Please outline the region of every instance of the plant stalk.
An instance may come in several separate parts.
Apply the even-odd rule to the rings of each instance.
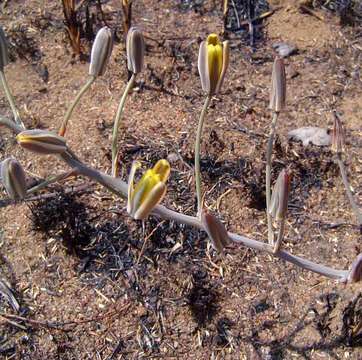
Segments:
[[[7,82],[4,72],[0,70],[0,80],[6,96],[14,116],[15,123],[19,125],[24,129],[25,129],[25,127],[21,119],[18,111],[16,107],[14,98],[13,97]]]
[[[197,131],[195,143],[195,179],[197,199],[197,206],[198,212],[197,211],[198,218],[201,214],[202,208],[202,181],[200,165],[200,153],[201,141],[203,126],[208,107],[211,99],[211,95],[207,95],[199,119]]]
[[[340,153],[337,153],[336,157],[337,163],[339,167],[343,183],[346,190],[347,196],[351,206],[356,218],[357,218],[357,222],[359,227],[362,228],[362,213],[358,206],[357,205],[353,197],[353,195],[350,189],[350,185],[348,179],[345,167]]]
[[[122,96],[117,110],[116,117],[114,123],[112,139],[112,176],[116,178],[117,172],[117,154],[118,156],[117,142],[119,126],[120,119],[122,115],[126,99],[128,94],[133,87],[135,81],[136,75],[136,74],[132,74],[131,78],[129,80]]]
[[[349,270],[340,270],[331,268],[291,254],[283,250],[281,250],[274,254],[272,246],[268,244],[240,235],[228,232],[231,241],[259,251],[263,251],[293,264],[299,267],[342,282],[347,282],[349,274]],[[65,152],[59,157],[79,174],[87,177],[99,183],[112,192],[125,199],[127,198],[128,186],[125,182],[118,178],[115,178],[88,166],[81,162],[76,158],[74,158],[70,152]],[[198,218],[174,211],[161,205],[157,205],[152,212],[153,215],[166,219],[175,221],[199,229],[203,230],[203,226]],[[12,125],[10,120],[0,117],[0,125],[4,125],[13,130],[17,134],[23,130],[17,125]]]
[[[77,174],[77,170],[75,168],[64,173],[58,175],[50,176],[50,177],[39,184],[27,190],[27,195],[29,195],[44,188],[53,183],[64,180],[68,178]]]
[[[62,124],[60,128],[59,133],[60,136],[64,136],[65,134],[68,122],[75,108],[79,102],[82,97],[90,87],[96,79],[96,77],[94,76],[90,76],[87,81],[80,90],[71,104],[68,108],[63,120]]]
[[[273,112],[272,122],[267,145],[266,158],[266,211],[267,215],[268,233],[268,241],[270,245],[274,245],[274,234],[271,215],[269,213],[271,197],[271,177],[272,153],[277,121],[278,117],[278,112]]]

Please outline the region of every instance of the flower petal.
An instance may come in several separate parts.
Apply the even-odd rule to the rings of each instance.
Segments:
[[[166,193],[166,184],[162,182],[159,182],[159,183],[155,185],[140,204],[140,205],[134,214],[134,218],[137,220],[142,220],[148,217],[148,216],[156,205],[161,202]]]
[[[134,189],[134,179],[136,171],[140,168],[141,164],[137,161],[133,161],[130,172],[128,180],[128,192],[127,207],[127,211],[130,215],[133,211],[132,206],[132,200]]]
[[[200,77],[202,87],[203,91],[207,92],[208,94],[210,91],[210,80],[209,73],[208,60],[207,49],[207,45],[206,41],[202,41],[200,45],[199,51],[198,64],[198,69]]]

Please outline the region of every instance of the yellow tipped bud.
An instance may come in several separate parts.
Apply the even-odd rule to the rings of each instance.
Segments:
[[[8,158],[1,163],[0,172],[3,184],[8,195],[13,200],[25,198],[27,189],[26,184],[25,172],[20,164],[16,159]]]
[[[36,130],[26,130],[18,134],[16,138],[19,144],[24,148],[30,151],[41,154],[60,154],[66,151],[67,147],[65,138],[48,131],[34,129]]]
[[[161,202],[166,192],[166,182],[170,173],[170,164],[165,160],[159,160],[152,169],[146,171],[135,187],[134,184],[134,179],[136,171],[140,166],[140,162],[133,162],[131,170],[128,185],[128,195],[127,212],[135,219],[146,219],[154,207]]]
[[[229,41],[221,42],[216,34],[210,34],[207,39],[200,44],[198,63],[198,68],[201,81],[202,89],[210,95],[217,94],[222,86],[229,63],[230,52]]]

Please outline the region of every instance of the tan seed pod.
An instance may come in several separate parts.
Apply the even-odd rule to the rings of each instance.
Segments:
[[[26,130],[18,134],[16,138],[19,144],[24,148],[30,151],[41,154],[59,154],[64,153],[67,149],[66,141],[65,138],[48,131],[34,129],[36,130]]]
[[[270,204],[269,214],[275,219],[279,220],[283,219],[286,215],[287,211],[289,194],[290,188],[290,175],[287,169],[283,169],[279,174],[273,189]]]
[[[277,57],[274,62],[273,66],[272,77],[272,84],[270,96],[270,103],[269,108],[275,112],[279,112],[284,109],[285,105],[286,97],[286,82],[285,67],[284,62],[282,58]]]
[[[128,32],[126,42],[127,60],[128,68],[132,73],[137,74],[141,72],[143,68],[144,62],[145,45],[144,38],[142,33],[139,29],[135,27],[131,27]]]
[[[336,153],[340,154],[344,152],[345,150],[345,133],[343,125],[338,115],[334,114],[334,125],[333,129],[332,136],[331,150]]]
[[[8,158],[1,163],[1,176],[3,184],[8,195],[11,199],[16,200],[25,198],[27,189],[26,182],[25,172],[20,164],[17,160],[12,158]]]
[[[89,75],[96,77],[104,75],[112,51],[113,45],[113,39],[111,30],[107,27],[102,27],[98,32],[95,39],[92,47],[91,56],[91,60],[89,70]]]
[[[350,272],[348,278],[348,282],[353,283],[358,282],[362,280],[362,254],[359,254],[352,264]]]
[[[229,236],[225,227],[221,221],[217,217],[211,213],[205,210],[203,210],[201,214],[201,222],[211,241],[213,248],[222,253],[224,248],[231,243]]]

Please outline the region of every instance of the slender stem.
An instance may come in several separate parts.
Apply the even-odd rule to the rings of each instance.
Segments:
[[[259,251],[263,251],[289,262],[302,268],[322,275],[334,279],[345,282],[348,278],[349,270],[338,270],[322,265],[313,262],[291,254],[283,250],[281,250],[274,254],[272,246],[268,244],[233,233],[229,233],[230,238],[234,242]],[[112,192],[124,198],[127,198],[127,184],[119,178],[114,178],[75,160],[69,155],[62,154],[62,158],[72,167],[76,168],[80,174],[90,178],[96,181],[104,186]],[[174,221],[191,226],[198,229],[203,229],[203,226],[198,218],[176,212],[161,205],[157,205],[152,212],[152,214],[161,218]]]
[[[274,245],[273,252],[274,254],[278,252],[280,248],[284,235],[285,221],[285,217],[284,215],[280,222],[279,227],[278,236],[276,241]]]
[[[274,242],[274,235],[271,216],[269,212],[271,197],[271,164],[273,145],[275,135],[276,125],[278,117],[278,112],[273,112],[272,122],[267,145],[266,158],[266,208],[268,228],[268,241],[271,246]]]
[[[73,169],[61,174],[52,176],[47,179],[39,184],[27,190],[27,195],[31,194],[44,188],[53,183],[64,180],[72,176],[77,174],[77,170]]]
[[[197,199],[198,210],[197,214],[200,216],[202,209],[202,182],[200,166],[200,154],[201,140],[204,120],[206,115],[209,104],[211,99],[211,95],[207,95],[200,116],[197,131],[195,143],[195,179]]]
[[[112,139],[112,176],[116,178],[117,172],[117,157],[118,151],[117,146],[117,142],[119,126],[120,119],[122,115],[126,99],[129,92],[133,87],[135,81],[136,75],[137,74],[132,74],[131,78],[129,80],[122,96],[117,110],[116,117],[114,123]]]
[[[0,125],[6,126],[8,128],[12,130],[17,134],[23,131],[24,129],[23,127],[17,124],[13,121],[7,118],[0,116]]]
[[[350,189],[350,186],[343,161],[340,153],[337,153],[336,159],[339,167],[343,183],[346,190],[347,196],[348,198],[353,211],[357,219],[358,224],[361,228],[362,224],[362,213],[358,206],[357,205],[353,197],[353,195]]]
[[[304,269],[320,274],[329,278],[338,280],[345,283],[348,280],[349,270],[340,270],[331,268],[291,254],[283,250],[281,250],[274,254],[272,246],[268,244],[233,233],[229,233],[230,238],[234,242],[259,251],[264,251],[274,256],[284,260]],[[120,179],[112,177],[97,170],[89,167],[73,157],[69,151],[60,155],[61,159],[81,175],[88,177],[104,186],[109,190],[125,199],[127,198],[128,185]],[[162,218],[172,220],[199,229],[203,229],[203,226],[198,218],[176,212],[161,205],[157,205],[152,212],[152,214]],[[0,124],[7,126],[16,133],[20,133],[21,129],[13,127],[6,122],[0,116]]]
[[[18,111],[16,107],[14,98],[13,97],[7,82],[4,72],[0,70],[0,80],[4,90],[7,99],[9,103],[14,116],[15,123],[19,125],[24,129],[25,129],[25,127],[21,119]]]
[[[62,124],[60,128],[59,133],[60,136],[64,136],[65,134],[68,122],[75,108],[84,94],[90,87],[96,79],[96,77],[94,76],[90,76],[87,81],[80,90],[71,104],[68,108],[63,120]]]

